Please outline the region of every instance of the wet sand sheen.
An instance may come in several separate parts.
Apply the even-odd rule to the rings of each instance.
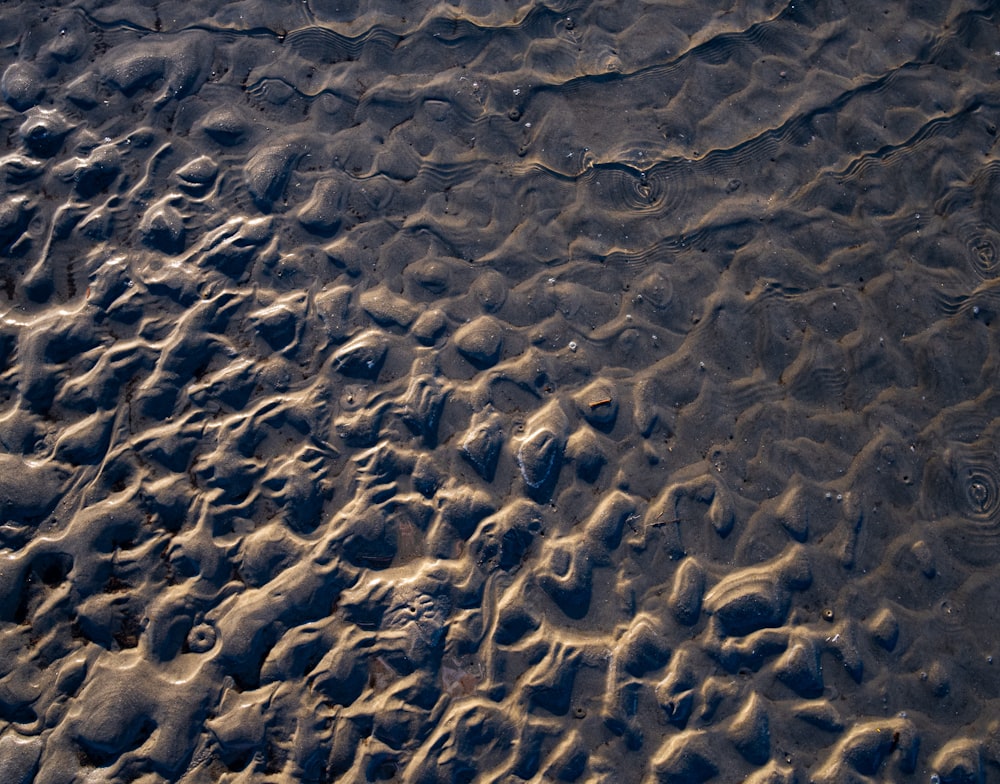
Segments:
[[[1000,247],[996,6],[989,4],[695,3],[563,6],[306,2],[4,4],[0,120],[6,125],[0,241],[0,780],[16,782],[528,781],[635,782],[980,782],[1000,779],[997,675],[1000,539],[996,300]]]

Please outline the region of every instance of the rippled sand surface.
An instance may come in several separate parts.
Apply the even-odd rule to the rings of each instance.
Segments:
[[[995,782],[1000,780],[1000,397],[997,390],[1000,292],[1000,12],[995,2],[553,2],[132,2],[2,3],[0,229],[0,782],[52,784],[108,782],[666,782]]]

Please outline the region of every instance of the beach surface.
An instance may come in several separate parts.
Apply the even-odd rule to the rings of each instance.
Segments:
[[[0,782],[19,784],[332,782],[674,784],[980,783],[1000,781],[1000,160],[1000,7],[994,2],[729,1],[461,2],[296,0],[27,3],[0,3],[0,596]]]

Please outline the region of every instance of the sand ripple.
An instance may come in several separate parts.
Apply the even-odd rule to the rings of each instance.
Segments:
[[[21,782],[502,781],[991,782],[1000,766],[997,679],[1000,548],[1000,342],[1000,167],[993,161],[1000,124],[995,3],[553,3],[229,2],[81,3],[63,8],[5,2],[0,114],[8,143],[0,158],[0,781]]]

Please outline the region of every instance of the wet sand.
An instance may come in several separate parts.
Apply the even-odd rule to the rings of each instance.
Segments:
[[[553,782],[984,782],[1000,780],[1000,406],[996,317],[1000,306],[1000,33],[996,3],[553,3],[124,2],[2,4],[0,227],[0,774],[2,782]]]

